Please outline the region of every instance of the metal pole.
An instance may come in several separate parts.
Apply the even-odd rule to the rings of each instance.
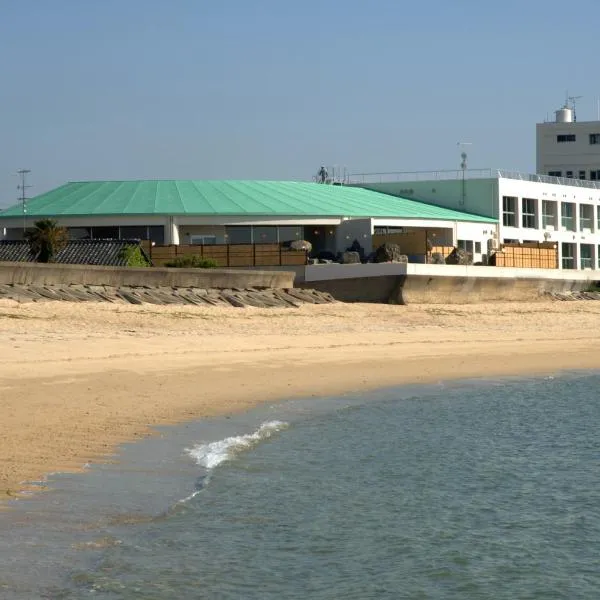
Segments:
[[[23,218],[23,233],[25,238],[25,234],[27,226],[27,204],[26,206],[27,199],[26,190],[32,186],[26,184],[26,177],[31,171],[28,169],[20,169],[17,173],[19,174],[21,181],[20,185],[18,187],[21,191],[20,200],[22,204]]]

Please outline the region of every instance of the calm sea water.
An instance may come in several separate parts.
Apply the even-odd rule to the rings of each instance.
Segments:
[[[0,597],[8,599],[40,598],[157,599],[319,599],[416,598],[572,599],[600,597],[600,405],[598,398],[600,375],[567,374],[555,378],[468,383],[388,390],[365,396],[283,403],[234,418],[163,429],[161,437],[124,447],[119,464],[94,467],[85,475],[55,476],[50,479],[51,491],[18,504],[14,511],[0,513]]]

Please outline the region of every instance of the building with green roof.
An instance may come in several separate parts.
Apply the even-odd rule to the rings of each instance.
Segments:
[[[52,218],[68,228],[73,238],[148,239],[157,244],[271,243],[307,238],[316,250],[341,251],[357,240],[366,251],[370,251],[371,237],[376,232],[386,231],[427,230],[442,243],[455,246],[458,240],[467,239],[482,245],[493,236],[497,223],[495,219],[362,188],[306,182],[267,181],[145,180],[141,181],[103,181],[71,182],[28,200],[26,206],[18,204],[0,212],[0,233],[6,239],[22,239],[24,230],[40,218]]]

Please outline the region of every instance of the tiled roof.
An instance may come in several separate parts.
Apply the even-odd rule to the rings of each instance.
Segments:
[[[110,266],[127,266],[122,254],[124,248],[140,245],[138,240],[70,240],[65,248],[59,252],[53,262],[61,264],[80,264]],[[0,240],[0,262],[35,262],[35,258],[31,253],[27,241]]]
[[[72,182],[29,200],[27,206],[27,214],[29,218],[87,216],[170,215],[218,216],[277,216],[300,217],[356,217],[424,219],[481,222],[497,222],[493,219],[356,187],[328,185],[306,182],[282,181],[186,180],[103,181]],[[0,213],[0,220],[23,219],[22,205],[18,204]]]

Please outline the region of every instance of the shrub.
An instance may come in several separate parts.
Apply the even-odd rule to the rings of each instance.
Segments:
[[[147,259],[139,246],[132,246],[123,247],[120,254],[120,258],[123,259],[128,267],[148,267],[149,263]]]
[[[186,256],[178,257],[175,259],[166,263],[165,266],[175,268],[215,268],[219,266],[215,259],[205,258],[195,255],[190,256]]]

